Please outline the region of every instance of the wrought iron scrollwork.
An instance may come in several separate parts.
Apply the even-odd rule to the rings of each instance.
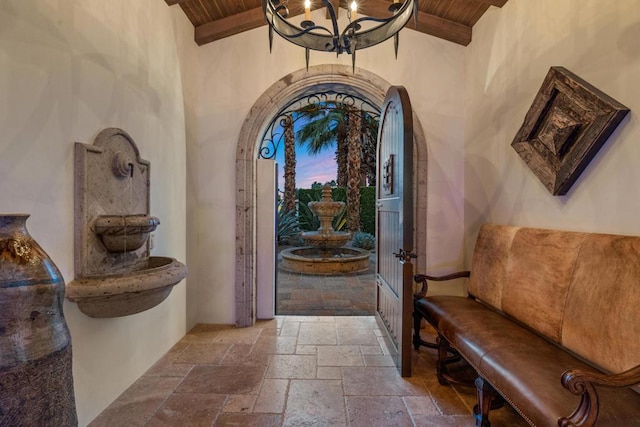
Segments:
[[[258,158],[265,159],[272,159],[276,157],[279,147],[283,145],[284,137],[284,128],[306,119],[309,115],[321,110],[344,109],[351,110],[350,114],[356,111],[363,116],[368,116],[379,120],[380,108],[368,100],[353,94],[332,90],[325,90],[309,94],[305,94],[295,99],[280,110],[269,123],[263,135],[257,154]]]

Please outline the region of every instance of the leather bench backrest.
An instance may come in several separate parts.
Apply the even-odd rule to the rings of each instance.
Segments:
[[[484,224],[480,231],[474,252],[468,292],[477,298],[527,325],[553,341],[565,347],[607,371],[620,372],[640,364],[640,257],[640,237],[586,233]]]

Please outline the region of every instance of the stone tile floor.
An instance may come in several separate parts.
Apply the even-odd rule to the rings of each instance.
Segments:
[[[439,385],[435,377],[435,351],[423,348],[413,354],[413,377],[400,378],[373,316],[279,316],[274,320],[258,322],[254,327],[239,329],[230,326],[210,325],[197,325],[163,357],[91,423],[90,427],[137,426],[349,426],[353,427],[402,426],[473,426],[472,408],[475,402],[475,389],[468,387]],[[494,427],[527,425],[509,406],[491,412],[491,420]],[[432,330],[422,330],[423,338],[432,338]]]

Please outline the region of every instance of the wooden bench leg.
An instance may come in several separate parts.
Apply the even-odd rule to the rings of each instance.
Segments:
[[[419,350],[420,346],[426,346],[432,348],[437,348],[433,343],[426,342],[421,339],[420,334],[421,322],[423,318],[421,314],[416,310],[413,311],[414,328],[413,341],[413,345],[415,350]]]
[[[416,310],[413,311],[414,328],[413,341],[414,349],[417,350],[422,346],[433,349],[437,349],[438,347],[437,343],[430,342],[423,340],[420,335],[420,331],[423,318],[423,316]]]
[[[492,404],[493,397],[495,396],[495,392],[492,386],[486,381],[482,377],[478,377],[475,382],[477,393],[477,405],[474,406],[474,415],[476,427],[490,427],[489,414]]]
[[[437,377],[438,381],[441,385],[445,385],[449,384],[449,377],[446,366],[449,354],[451,350],[449,342],[442,336],[438,333],[437,341],[438,355],[438,359],[436,367],[437,369]]]

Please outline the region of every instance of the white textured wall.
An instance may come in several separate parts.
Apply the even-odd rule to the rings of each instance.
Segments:
[[[197,154],[190,155],[198,163],[189,163],[189,169],[197,168],[199,228],[197,238],[200,259],[198,263],[199,295],[199,322],[235,323],[234,265],[235,261],[235,159],[239,133],[250,108],[264,91],[285,75],[305,67],[304,50],[275,36],[273,54],[269,54],[266,26],[229,38],[220,40],[200,47],[198,122]],[[378,75],[392,84],[403,85],[407,88],[414,108],[426,133],[429,157],[428,260],[433,272],[462,266],[463,194],[463,147],[464,47],[406,29],[401,32],[399,60],[394,59],[392,41],[357,53],[357,66]],[[326,63],[338,63],[350,65],[351,57],[343,54],[338,60],[334,54],[311,52],[311,66]],[[316,20],[325,20],[320,10]],[[190,235],[189,242],[195,241],[196,235]]]
[[[73,279],[74,211],[73,188],[73,145],[76,141],[90,143],[98,132],[105,127],[122,127],[134,138],[143,157],[151,162],[151,212],[162,221],[155,235],[155,254],[186,260],[185,203],[186,171],[185,114],[178,42],[192,39],[188,20],[158,0],[1,0],[0,5],[0,176],[0,213],[24,212],[32,214],[27,224],[31,233],[53,259],[68,283]],[[156,308],[134,316],[111,319],[92,319],[79,312],[75,304],[65,302],[64,310],[72,335],[75,392],[80,425],[88,423],[184,335],[187,327],[186,281],[176,287],[168,299]]]
[[[198,58],[199,48],[194,39],[194,31],[193,26],[179,6],[175,5],[171,7],[174,22],[171,28],[176,38],[176,47],[179,58],[183,100],[185,125],[183,130],[186,144],[186,234],[186,261],[189,271],[186,291],[187,329],[191,329],[199,321],[198,316],[199,281],[198,274],[199,251],[198,244],[199,238],[198,221],[198,179],[197,168],[190,166],[198,163],[197,152],[198,124],[196,111],[199,89],[198,84],[200,72]]]
[[[473,41],[466,51],[466,76],[467,96],[465,148],[465,221],[468,244],[473,244],[480,223],[490,222],[553,228],[629,234],[640,234],[638,215],[640,208],[640,125],[638,118],[640,107],[640,0],[628,0],[604,3],[598,0],[541,0],[531,1],[511,0],[501,9],[492,9],[474,28]],[[631,109],[632,110],[565,196],[552,196],[510,146],[550,66],[563,66]]]

